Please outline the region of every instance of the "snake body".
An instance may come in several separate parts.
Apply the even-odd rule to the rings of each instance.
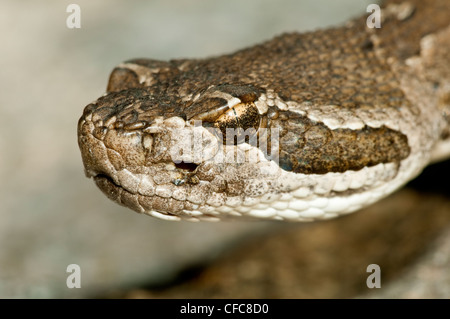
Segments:
[[[350,21],[341,27],[306,33],[287,33],[261,44],[234,53],[206,59],[184,59],[165,61],[134,59],[118,65],[111,74],[106,94],[87,106],[78,123],[78,140],[86,173],[109,198],[138,212],[169,220],[218,220],[232,218],[250,218],[301,221],[330,218],[360,209],[391,193],[416,176],[432,161],[446,158],[450,153],[450,0],[392,1],[383,5],[381,29],[366,27],[366,16]]]

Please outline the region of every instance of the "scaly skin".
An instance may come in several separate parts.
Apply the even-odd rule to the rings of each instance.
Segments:
[[[447,157],[450,152],[450,18],[450,1],[446,0],[413,1],[388,1],[382,11],[382,25],[380,29],[366,28],[366,16],[352,21],[341,27],[300,34],[294,33],[282,35],[262,44],[230,54],[208,59],[160,61],[145,59],[130,60],[116,67],[111,75],[106,94],[86,107],[78,125],[78,138],[87,177],[92,177],[109,198],[136,211],[165,219],[212,220],[240,217],[305,221],[330,218],[357,210],[387,195],[417,175],[430,161]],[[224,141],[217,138],[226,133],[227,128],[237,129],[237,138],[226,135]]]

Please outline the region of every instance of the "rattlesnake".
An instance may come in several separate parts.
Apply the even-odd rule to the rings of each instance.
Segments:
[[[179,59],[166,62],[148,59],[134,59],[118,65],[111,74],[106,94],[87,106],[78,124],[78,140],[86,173],[109,198],[138,212],[169,220],[218,220],[232,218],[251,218],[302,221],[331,218],[366,206],[393,192],[418,174],[431,161],[450,156],[450,0],[393,0],[387,1],[381,12],[381,28],[368,28],[366,24],[367,15],[350,21],[343,26],[306,33],[286,33],[264,43],[234,53],[206,59]]]

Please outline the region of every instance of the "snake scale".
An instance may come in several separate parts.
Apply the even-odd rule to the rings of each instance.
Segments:
[[[286,33],[264,43],[229,54],[205,59],[179,59],[167,61],[136,59],[123,62],[112,71],[105,95],[86,106],[78,124],[78,141],[86,173],[109,198],[138,212],[168,220],[212,221],[237,218],[306,221],[331,218],[358,210],[388,195],[419,174],[430,162],[446,158],[450,152],[450,0],[390,0],[381,7],[381,28],[367,28],[367,15],[350,21],[343,26],[304,33]]]

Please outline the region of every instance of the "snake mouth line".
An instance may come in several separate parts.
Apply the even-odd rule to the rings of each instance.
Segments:
[[[132,192],[121,185],[114,182],[112,178],[102,172],[93,177],[94,180],[98,188],[110,199],[123,206],[128,207],[140,213],[145,213],[165,219],[174,220],[180,220],[179,214],[185,214],[185,211],[192,211],[198,209],[200,205],[187,201],[178,200],[174,198],[155,193],[151,195],[147,194],[143,194],[138,191],[137,193]],[[213,215],[205,214],[206,217],[215,218]],[[187,214],[184,218],[193,218],[191,215]]]
[[[116,189],[125,189],[120,185],[115,183],[112,178],[105,174],[101,173],[97,174],[98,175],[93,176],[93,178],[96,184],[103,190],[103,188],[99,186],[102,184],[107,184],[111,187],[110,188],[112,187]]]
[[[117,192],[124,191],[130,192],[131,194],[135,194],[135,192],[131,192],[125,187],[116,181],[108,175],[104,173],[98,173],[93,176],[94,181],[97,185],[108,197],[113,198],[117,196]],[[193,175],[197,169],[201,165],[189,162],[183,162],[178,163],[173,163],[180,174],[184,177],[179,179],[171,182],[178,186],[182,185],[189,181],[189,182],[193,182]]]

